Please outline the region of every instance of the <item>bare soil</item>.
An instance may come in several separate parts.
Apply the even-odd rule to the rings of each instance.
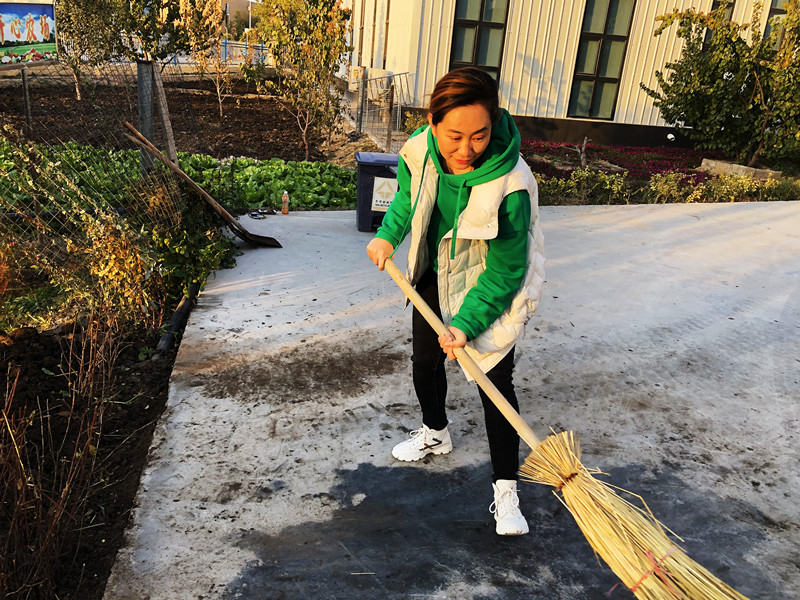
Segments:
[[[222,116],[214,85],[208,80],[189,78],[165,81],[164,86],[176,148],[180,152],[207,154],[219,158],[234,156],[264,160],[274,158],[297,161],[305,159],[305,149],[295,117],[275,99],[257,93],[256,87],[240,79],[233,79],[230,91],[222,99]],[[50,144],[65,141],[122,148],[132,148],[123,135],[122,121],[138,124],[135,90],[123,85],[99,85],[86,91],[82,100],[78,102],[72,88],[63,81],[42,81],[31,84],[32,131],[31,136],[34,140]],[[328,161],[346,168],[356,168],[353,156],[356,151],[379,151],[366,135],[356,135],[346,122],[328,144],[325,140],[313,140],[308,159],[315,161]],[[0,82],[0,119],[18,130],[26,128],[25,112],[20,83],[12,80]],[[155,116],[155,144],[165,149],[164,134],[156,109]]]
[[[155,425],[165,405],[175,349],[156,357],[141,356],[142,349],[155,348],[159,339],[157,331],[139,331],[127,336],[113,370],[112,400],[104,404],[91,490],[83,507],[83,514],[72,515],[57,561],[52,596],[36,584],[25,598],[100,599],[128,522]],[[70,324],[41,333],[33,328],[23,328],[7,334],[0,332],[0,389],[7,390],[16,382],[13,391],[6,395],[4,411],[13,421],[14,415],[30,416],[32,423],[25,434],[28,451],[37,450],[42,458],[28,463],[32,480],[42,479],[45,483],[58,478],[59,467],[46,458],[55,448],[47,440],[62,440],[58,445],[64,449],[80,448],[81,416],[91,413],[90,400],[80,399],[74,403],[70,400],[65,372],[75,352],[80,352],[82,332]],[[0,507],[0,540],[7,540],[14,509],[5,501]],[[15,593],[19,580],[19,572],[9,575],[9,593]],[[30,563],[25,556],[16,556],[18,564]],[[65,449],[64,461],[72,451]],[[21,549],[12,545],[4,551]],[[9,552],[5,560],[13,560]]]

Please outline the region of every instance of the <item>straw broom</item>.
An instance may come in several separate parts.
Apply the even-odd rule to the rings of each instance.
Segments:
[[[541,441],[463,348],[456,348],[456,357],[532,450],[519,472],[524,480],[556,487],[554,493],[569,510],[597,555],[601,557],[636,597],[645,600],[748,600],[744,596],[714,576],[691,558],[666,535],[665,529],[647,508],[639,508],[618,495],[615,490],[625,491],[593,477],[600,471],[586,469],[580,462],[580,445],[577,435],[569,431],[551,435]],[[439,336],[448,332],[447,328],[391,260],[386,259],[385,269]]]

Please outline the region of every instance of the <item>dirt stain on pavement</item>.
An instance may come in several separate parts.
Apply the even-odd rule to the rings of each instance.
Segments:
[[[371,380],[397,371],[408,363],[408,355],[396,349],[380,347],[365,348],[363,344],[345,347],[337,343],[318,342],[311,344],[298,346],[243,360],[239,360],[216,371],[199,375],[190,385],[203,384],[206,393],[215,397],[231,397],[244,402],[252,402],[261,399],[280,399],[294,403],[318,400],[322,397],[358,396],[369,389]]]

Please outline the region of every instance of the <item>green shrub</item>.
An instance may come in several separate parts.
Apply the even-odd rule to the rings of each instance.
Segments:
[[[578,194],[573,181],[571,179],[554,177],[550,178],[543,178],[537,177],[539,197],[539,204],[544,206],[549,205],[561,205],[578,204]]]
[[[541,174],[536,174],[539,190],[539,205],[590,205],[611,204],[704,202],[702,203],[800,200],[800,181],[788,179],[780,180],[770,179],[762,180],[740,175],[707,176],[703,173],[692,175],[682,172],[667,172],[653,174],[648,182],[643,185],[629,180],[625,174],[612,174],[586,169],[575,169],[566,177],[547,177]]]
[[[221,219],[187,189],[180,198],[157,177],[140,177],[137,154],[70,145],[42,147],[9,139],[0,146],[0,211],[25,215],[0,220],[0,246],[4,249],[0,258],[0,287],[12,286],[0,299],[2,329],[31,325],[42,327],[79,314],[113,315],[115,323],[151,325],[159,320],[165,306],[172,306],[191,283],[203,284],[210,272],[231,261],[234,247],[223,233]]]
[[[631,192],[626,173],[609,173],[587,169],[574,169],[570,174],[568,179],[555,177],[547,178],[542,177],[538,178],[540,204],[545,205],[628,204]]]
[[[788,180],[778,181],[773,179],[761,180],[747,176],[728,174],[712,178],[695,187],[687,196],[686,201],[711,203],[720,202],[734,202],[796,200],[800,200],[800,182]]]
[[[800,200],[800,179],[790,180],[785,180],[777,181],[773,179],[767,179],[762,186],[762,195],[761,200],[768,201],[785,201]]]
[[[643,193],[643,198],[646,203],[665,203],[686,202],[689,195],[694,189],[689,183],[687,175],[683,173],[671,172],[673,173],[658,173],[653,175]]]
[[[162,280],[172,305],[182,294],[186,294],[190,285],[196,283],[203,287],[210,273],[218,269],[232,266],[235,260],[236,248],[230,239],[222,233],[223,224],[220,218],[206,209],[205,201],[186,189],[187,205],[181,220],[181,227],[167,230],[154,228],[151,233],[157,271]]]
[[[429,124],[426,115],[423,113],[415,111],[405,111],[404,114],[402,131],[409,135],[413,134],[416,130]]]
[[[755,3],[750,23],[738,23],[731,20],[724,5],[708,13],[691,8],[681,11],[675,8],[669,13],[656,17],[660,23],[653,35],[658,36],[674,26],[682,47],[680,57],[666,64],[664,70],[654,72],[658,85],[652,90],[640,82],[641,88],[650,96],[668,124],[677,126],[701,148],[721,150],[752,167],[764,160],[771,162],[782,158],[797,157],[800,152],[800,112],[797,101],[800,91],[800,62],[796,59],[800,47],[800,0],[788,0],[782,4],[785,14],[771,19],[769,36],[761,35],[763,2]]]
[[[15,289],[14,294],[8,293],[0,296],[0,331],[11,331],[21,327],[29,326],[46,329],[73,312],[70,308],[73,298],[64,290],[51,282],[45,281],[34,286],[28,285]]]
[[[715,177],[695,187],[687,197],[686,202],[702,202],[706,203],[755,201],[760,199],[760,190],[763,184],[759,181],[749,176],[729,174]]]

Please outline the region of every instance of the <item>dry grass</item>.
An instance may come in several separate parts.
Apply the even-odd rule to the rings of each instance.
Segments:
[[[4,392],[0,420],[0,503],[0,596],[25,600],[56,597],[57,575],[69,551],[70,541],[79,538],[84,528],[88,526],[86,508],[94,487],[98,484],[96,460],[113,361],[119,344],[117,331],[104,325],[108,319],[98,319],[88,327],[79,346],[75,343],[65,351],[64,372],[54,375],[64,379],[65,390],[61,397],[39,399],[34,406],[14,400],[19,376],[19,366],[8,364],[8,387]],[[73,340],[79,336],[73,331]]]

